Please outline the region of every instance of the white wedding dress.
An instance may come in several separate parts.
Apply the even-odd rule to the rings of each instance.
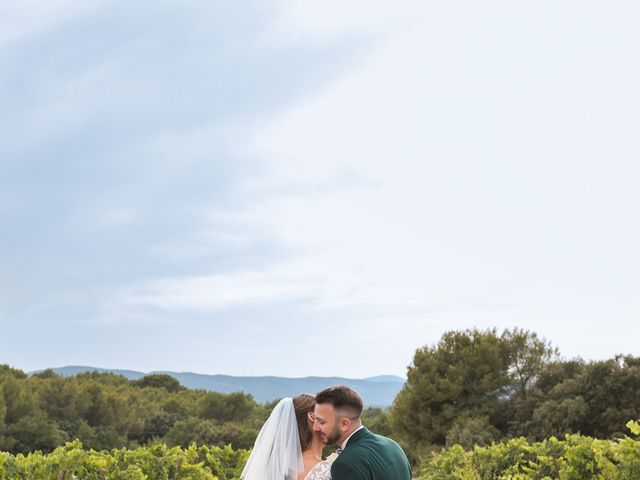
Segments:
[[[296,480],[304,470],[303,460],[298,432],[296,416],[292,398],[288,397],[278,402],[260,431],[240,478],[244,480]],[[327,461],[321,461],[313,467],[305,477],[305,480],[331,480],[330,470],[331,463]]]
[[[304,480],[331,480],[331,474],[330,470],[331,466],[331,463],[327,461],[321,461],[312,468],[306,476]]]

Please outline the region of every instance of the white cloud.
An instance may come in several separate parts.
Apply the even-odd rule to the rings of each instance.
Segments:
[[[303,41],[308,42],[334,41],[341,37],[366,33],[373,34],[387,34],[389,30],[399,28],[413,21],[415,14],[420,12],[420,6],[422,2],[410,1],[400,2],[390,9],[388,3],[381,0],[356,0],[348,2],[341,2],[337,0],[330,0],[322,2],[308,2],[301,0],[284,3],[279,19],[274,24],[271,32],[272,40],[283,42]]]
[[[403,371],[416,347],[436,341],[444,329],[518,325],[544,334],[567,354],[594,357],[637,349],[628,331],[640,311],[636,290],[640,280],[640,227],[636,218],[639,141],[637,135],[640,71],[633,46],[639,43],[636,3],[478,2],[331,2],[252,4],[258,15],[247,15],[244,7],[148,4],[155,20],[140,30],[141,11],[117,3],[80,19],[97,3],[3,3],[0,43],[7,51],[3,80],[9,87],[15,113],[5,118],[8,173],[0,210],[11,225],[3,249],[10,274],[4,285],[7,316],[46,319],[56,328],[65,323],[88,327],[102,314],[95,339],[112,326],[157,327],[158,342],[174,346],[175,325],[200,321],[202,339],[185,327],[183,343],[201,348],[198,352],[174,352],[175,359],[207,359],[209,336],[224,339],[215,359],[245,371],[247,354],[232,345],[237,340],[259,360],[272,350],[295,348],[313,360],[297,367],[297,374],[338,373],[357,375]],[[288,373],[275,356],[264,373]],[[350,361],[350,354],[367,358],[366,366]],[[271,329],[288,334],[265,342]]]
[[[40,33],[52,26],[81,15],[97,8],[103,2],[93,1],[80,2],[76,0],[49,0],[45,2],[34,0],[7,0],[0,3],[0,44],[7,43]]]
[[[424,314],[425,323],[436,322],[440,331],[454,327],[522,324],[564,345],[571,356],[581,351],[569,332],[554,329],[562,319],[575,327],[583,321],[610,324],[612,337],[620,338],[640,310],[640,305],[624,285],[637,284],[639,225],[633,210],[640,199],[632,181],[640,173],[636,159],[640,149],[634,129],[640,97],[635,86],[640,79],[638,63],[624,60],[631,36],[638,40],[637,30],[621,10],[604,10],[593,3],[559,7],[547,2],[531,8],[498,2],[490,4],[465,4],[464,10],[424,3],[413,24],[391,38],[358,69],[339,79],[313,100],[300,104],[268,123],[257,133],[254,148],[270,157],[265,182],[280,186],[285,193],[257,206],[255,215],[300,257],[297,262],[333,286],[322,295],[327,304],[358,305],[367,313],[382,308],[401,319],[410,313],[451,310],[447,313]],[[611,343],[597,352],[589,342],[582,355],[611,355]],[[347,27],[338,22],[320,29],[329,34]],[[622,301],[629,309],[614,309]]]
[[[308,283],[292,276],[283,278],[267,272],[244,272],[237,274],[232,274],[155,280],[129,289],[121,301],[121,307],[148,308],[179,312],[189,311],[197,313],[210,313],[234,307],[291,300],[292,298],[305,297],[313,293]]]

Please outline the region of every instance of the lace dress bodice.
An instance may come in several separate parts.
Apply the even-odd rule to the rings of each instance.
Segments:
[[[330,471],[331,467],[331,463],[327,461],[321,461],[312,468],[306,476],[304,480],[331,480],[331,473]]]

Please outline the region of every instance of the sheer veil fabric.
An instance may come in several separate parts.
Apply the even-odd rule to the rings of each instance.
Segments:
[[[292,397],[283,399],[276,405],[257,436],[253,449],[241,475],[241,480],[295,480],[304,470],[295,412]]]

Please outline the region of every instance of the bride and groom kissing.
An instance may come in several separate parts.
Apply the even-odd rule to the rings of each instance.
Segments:
[[[371,432],[363,426],[360,419],[364,403],[356,391],[346,386],[337,386],[323,390],[315,396],[304,394],[291,398],[284,398],[276,405],[260,431],[248,460],[241,475],[241,479],[247,480],[411,480],[411,468],[406,455],[395,441]],[[322,459],[323,447],[333,444],[338,446],[335,452],[326,459]]]

